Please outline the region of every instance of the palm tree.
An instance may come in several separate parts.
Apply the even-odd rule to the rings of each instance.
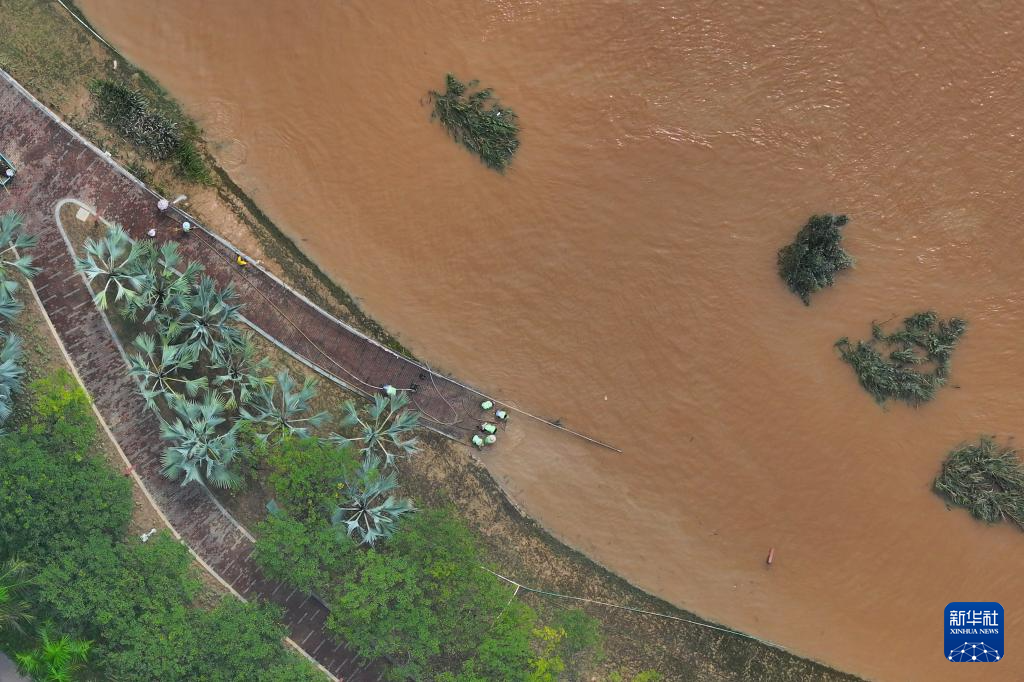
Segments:
[[[197,277],[204,268],[199,262],[190,261],[182,271],[177,242],[166,242],[160,246],[159,251],[153,251],[144,266],[137,297],[129,299],[126,311],[129,317],[133,319],[140,312],[146,313],[143,322],[147,323],[162,315],[170,315],[173,310],[178,310],[188,307],[188,301]]]
[[[170,398],[169,403],[176,416],[172,422],[162,421],[161,437],[174,442],[165,451],[162,457],[164,475],[173,480],[183,477],[182,487],[193,481],[206,481],[219,487],[228,488],[236,486],[242,479],[229,468],[238,451],[235,435],[237,422],[225,430],[224,404],[214,395],[208,392],[202,402],[189,401],[174,397]]]
[[[379,394],[375,396],[373,405],[366,410],[365,418],[361,417],[353,401],[347,401],[344,406],[346,413],[340,423],[341,428],[356,427],[357,435],[349,437],[331,433],[330,440],[339,444],[356,444],[364,455],[383,455],[385,467],[393,466],[397,456],[412,456],[419,451],[418,438],[405,436],[418,426],[420,415],[417,411],[406,408],[410,398],[404,393],[398,393],[389,397]]]
[[[6,422],[13,410],[13,394],[20,390],[25,371],[19,364],[22,357],[21,339],[12,333],[4,335],[0,334],[0,338],[4,338],[4,345],[0,353],[0,425]]]
[[[204,276],[195,290],[183,306],[179,307],[178,314],[171,324],[172,329],[181,331],[187,338],[185,343],[201,351],[213,352],[221,344],[237,343],[240,333],[232,324],[239,319],[240,304],[235,303],[236,296],[233,284],[229,284],[224,290],[218,290],[212,277]]]
[[[9,291],[6,287],[7,284],[13,284],[17,286],[16,282],[11,281],[7,282],[0,282],[0,316],[9,322],[20,314],[24,307],[22,302],[12,297]]]
[[[37,238],[22,231],[23,217],[18,213],[12,210],[0,216],[0,317],[10,320],[17,316],[24,305],[13,297],[19,286],[18,282],[11,278],[12,270],[30,280],[39,270],[32,266],[32,257],[21,252],[36,246]]]
[[[113,285],[115,302],[129,301],[137,296],[142,284],[144,272],[142,268],[151,248],[149,241],[132,241],[123,228],[118,225],[111,225],[103,238],[99,240],[87,238],[84,245],[86,256],[77,260],[76,269],[85,274],[87,281],[91,284],[98,279],[104,284],[94,295],[94,302],[100,309],[106,309],[108,304],[107,293]]]
[[[385,476],[379,472],[380,459],[372,453],[365,457],[359,470],[347,479],[339,482],[344,501],[334,509],[330,520],[335,527],[345,526],[348,536],[357,535],[362,544],[373,545],[379,538],[387,539],[395,532],[399,517],[416,510],[410,499],[398,499],[388,494],[397,487],[397,475],[393,470]]]
[[[0,566],[0,632],[10,629],[20,633],[24,631],[22,627],[33,619],[28,603],[22,598],[28,587],[30,582],[28,577],[29,567],[28,563],[15,558],[10,558]]]
[[[140,391],[150,408],[156,409],[156,399],[161,396],[169,397],[194,397],[203,389],[207,387],[208,382],[206,377],[186,378],[179,376],[184,372],[192,369],[198,358],[198,351],[183,344],[172,344],[167,337],[161,337],[159,345],[149,333],[140,333],[134,341],[134,345],[142,352],[129,357],[130,375],[141,380]]]
[[[255,424],[264,424],[270,428],[260,436],[265,440],[276,434],[279,439],[289,434],[302,438],[309,436],[309,427],[319,427],[330,415],[326,412],[321,412],[309,417],[300,416],[310,411],[309,401],[315,398],[317,381],[314,377],[306,377],[301,388],[296,390],[297,384],[285,369],[277,374],[276,382],[261,384],[255,388],[248,405],[241,406],[240,413],[243,418]]]
[[[37,245],[37,238],[22,231],[24,217],[20,214],[12,210],[0,216],[0,279],[4,280],[6,289],[9,278],[9,269],[15,270],[27,279],[31,279],[38,273],[39,269],[32,266],[32,256],[21,253]],[[14,290],[8,292],[13,294]]]
[[[257,352],[251,332],[244,332],[238,339],[236,343],[220,344],[214,349],[209,366],[217,372],[211,382],[217,387],[227,407],[233,409],[252,400],[255,392],[262,386],[268,385],[272,379],[261,374],[268,371],[271,365],[270,360],[266,357],[257,358]]]
[[[71,682],[73,675],[87,659],[92,642],[84,640],[75,640],[66,634],[56,639],[51,638],[48,626],[39,630],[40,646],[33,651],[17,654],[16,659],[20,670],[40,682]]]

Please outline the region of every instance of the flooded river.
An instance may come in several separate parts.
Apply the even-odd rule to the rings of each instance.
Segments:
[[[491,393],[619,446],[619,455],[522,422],[485,461],[513,497],[561,538],[646,589],[686,608],[860,675],[887,680],[960,680],[979,673],[942,659],[943,606],[957,600],[1000,600],[1008,613],[1007,659],[984,670],[986,681],[1024,678],[1024,534],[1010,526],[984,527],[960,510],[949,511],[929,487],[947,450],[982,433],[1024,436],[1024,296],[1021,162],[1024,108],[1021,92],[1024,5],[1019,3],[875,2],[585,2],[581,0],[402,1],[78,0],[99,31],[166,86],[203,125],[224,167],[303,249],[418,355]],[[928,308],[969,319],[969,331],[953,359],[951,385],[920,410],[875,405],[831,347],[838,336],[867,337],[871,322]],[[506,176],[491,172],[430,122],[425,92],[441,86],[445,72],[480,80],[521,115],[522,147]],[[847,246],[858,266],[806,309],[776,277],[775,254],[813,212],[848,213]],[[777,548],[773,568],[764,566],[769,547]]]

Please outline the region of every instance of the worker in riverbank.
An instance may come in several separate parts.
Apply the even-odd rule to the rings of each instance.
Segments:
[[[249,263],[241,254],[236,254],[236,264],[242,267],[246,267]]]
[[[161,198],[157,203],[158,210],[162,213],[166,211],[169,207],[170,203],[167,199]]]

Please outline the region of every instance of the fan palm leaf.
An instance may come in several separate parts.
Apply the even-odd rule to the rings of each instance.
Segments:
[[[288,434],[302,438],[309,437],[309,427],[317,427],[324,423],[330,416],[327,412],[321,412],[308,417],[301,416],[310,412],[310,402],[317,394],[316,388],[318,381],[313,377],[306,377],[300,388],[287,371],[278,372],[274,383],[264,383],[255,387],[248,404],[242,406],[240,410],[242,417],[255,424],[260,424],[268,429],[260,435],[265,441],[273,437],[282,438]]]
[[[128,301],[136,297],[142,285],[143,269],[151,247],[149,241],[133,241],[120,225],[111,225],[103,238],[99,239],[87,238],[84,245],[86,256],[76,260],[76,269],[84,274],[90,285],[102,285],[94,294],[94,302],[100,309],[106,309],[108,305],[108,293],[113,289],[115,302]]]
[[[189,299],[197,278],[204,268],[199,262],[189,262],[182,270],[181,259],[177,242],[165,242],[147,261],[143,269],[137,296],[129,299],[126,311],[129,317],[133,319],[139,314],[144,314],[143,322],[147,323],[162,315],[172,315],[174,311],[189,307]]]
[[[201,351],[213,352],[219,344],[237,343],[241,332],[233,325],[239,318],[240,304],[236,303],[236,295],[232,283],[220,291],[211,277],[203,276],[192,294],[179,308],[177,316],[170,324],[187,338],[184,343]]]
[[[162,421],[161,437],[173,443],[162,453],[163,474],[173,480],[182,479],[181,485],[205,481],[218,487],[229,488],[237,486],[241,478],[229,468],[238,451],[235,434],[238,423],[225,427],[224,405],[215,395],[208,393],[203,401],[191,401],[173,397],[168,402],[175,416],[172,421]]]
[[[13,292],[17,287],[17,283],[12,280],[0,282],[0,315],[4,320],[11,321],[20,314],[24,307],[22,302],[13,297]]]
[[[211,358],[210,367],[216,371],[211,383],[217,387],[226,406],[233,409],[252,400],[255,392],[262,386],[269,386],[272,379],[264,374],[270,370],[271,363],[267,357],[258,357],[256,347],[251,333],[245,332],[238,338],[237,342],[220,344],[216,346]]]
[[[7,421],[13,411],[13,397],[21,388],[25,372],[20,363],[22,356],[22,350],[20,338],[13,334],[1,335],[5,344],[0,352],[0,426]]]
[[[0,278],[9,282],[9,271],[13,270],[30,280],[40,270],[32,265],[33,258],[23,252],[34,247],[37,243],[37,238],[23,231],[23,216],[12,210],[0,215]]]
[[[371,404],[362,415],[353,401],[348,401],[343,405],[344,415],[340,423],[340,427],[354,429],[354,436],[348,437],[335,433],[330,435],[330,440],[341,445],[354,444],[366,456],[375,455],[383,457],[385,467],[392,467],[398,457],[409,457],[420,451],[418,438],[407,435],[419,425],[420,414],[416,411],[408,408],[409,399],[406,393],[398,393],[389,397],[378,393]]]
[[[29,569],[27,562],[12,557],[0,565],[0,632],[10,629],[20,633],[24,631],[22,627],[33,619],[29,604],[24,597],[30,584]]]
[[[357,537],[362,544],[372,545],[381,539],[386,539],[394,533],[399,519],[405,514],[416,510],[410,499],[400,499],[390,494],[398,486],[396,473],[392,471],[385,475],[380,474],[380,458],[371,453],[364,458],[361,466],[353,475],[338,483],[344,500],[332,511],[331,522],[337,528],[344,527],[347,535]]]
[[[129,373],[140,381],[140,391],[150,408],[156,409],[156,399],[162,396],[169,400],[172,397],[195,397],[199,392],[207,387],[208,382],[206,377],[187,378],[180,375],[185,372],[192,369],[198,358],[197,351],[183,344],[173,344],[165,337],[161,337],[159,343],[148,333],[138,334],[133,344],[140,352],[129,356]]]

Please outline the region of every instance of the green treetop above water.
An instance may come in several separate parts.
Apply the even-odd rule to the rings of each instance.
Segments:
[[[501,105],[494,97],[491,89],[478,89],[479,82],[475,80],[463,83],[450,73],[446,77],[446,92],[430,91],[429,95],[435,104],[432,118],[438,119],[451,137],[479,156],[486,165],[502,173],[507,168],[519,146],[518,134],[520,130],[515,112]]]
[[[778,272],[791,291],[799,296],[805,305],[810,305],[810,294],[833,285],[837,273],[852,267],[854,261],[841,247],[842,236],[840,230],[848,221],[847,215],[813,215],[799,232],[792,243],[781,248],[778,253]]]
[[[853,368],[862,387],[870,393],[878,403],[883,404],[890,399],[901,400],[915,407],[933,399],[937,390],[946,383],[953,351],[966,330],[967,323],[960,318],[940,319],[933,310],[914,314],[903,321],[903,328],[886,335],[880,324],[872,324],[872,339],[852,343],[845,336],[835,343],[843,360]]]
[[[975,518],[990,523],[1006,520],[1014,523],[1024,530],[1024,469],[1015,450],[1008,448],[999,448],[993,439],[984,436],[977,444],[967,444],[959,446],[950,453],[934,483],[934,488],[937,493],[944,496],[953,504],[966,508]]]

